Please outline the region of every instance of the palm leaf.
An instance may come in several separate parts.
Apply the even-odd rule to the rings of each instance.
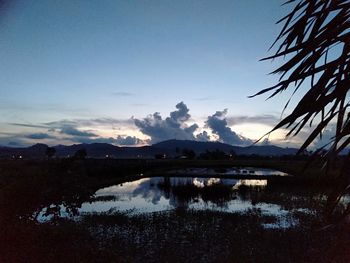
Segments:
[[[311,130],[301,147],[299,153],[312,146],[325,129],[334,127],[335,135],[321,147],[314,152],[314,158],[325,149],[328,149],[327,155],[328,159],[325,164],[329,163],[337,155],[350,145],[350,113],[349,109],[350,69],[350,0],[289,0],[284,4],[293,5],[290,12],[276,23],[283,24],[280,32],[270,49],[277,47],[274,54],[261,60],[271,60],[282,57],[287,58],[285,62],[271,73],[280,75],[279,83],[264,89],[251,96],[252,97],[264,94],[269,94],[267,100],[286,90],[293,89],[292,95],[284,106],[283,113],[288,107],[290,100],[300,88],[309,85],[308,89],[291,112],[284,117],[268,134],[281,128],[289,129],[287,136],[295,136],[310,122]],[[331,214],[345,191],[349,189],[348,169],[344,168],[340,181],[340,186],[329,196],[328,207]],[[316,119],[318,123],[314,126],[311,125]],[[347,212],[350,213],[350,206],[348,206]],[[350,156],[346,163],[350,162]]]

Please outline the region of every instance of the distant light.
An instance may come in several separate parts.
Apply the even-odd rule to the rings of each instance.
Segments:
[[[22,156],[20,154],[19,159],[22,159]]]

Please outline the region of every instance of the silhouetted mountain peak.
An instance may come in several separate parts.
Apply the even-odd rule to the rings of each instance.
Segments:
[[[38,143],[33,145],[29,147],[28,148],[28,149],[33,151],[35,150],[40,151],[44,150],[45,151],[48,147],[48,145],[40,143]]]
[[[234,153],[238,155],[253,155],[251,154],[268,156],[291,155],[296,153],[298,149],[292,148],[282,148],[277,146],[271,145],[260,146],[256,145],[245,147],[234,146],[214,141],[206,142],[173,139],[154,144],[150,146],[136,147],[120,147],[105,143],[79,144],[75,144],[67,146],[63,145],[53,146],[56,150],[56,156],[63,157],[73,156],[78,150],[85,149],[87,153],[88,157],[97,158],[113,157],[118,158],[153,158],[157,154],[165,154],[169,157],[175,157],[182,153],[183,150],[192,150],[197,154],[203,153],[207,151],[214,151],[219,150],[228,153]],[[14,148],[8,147],[4,148],[0,148],[0,156],[10,156],[14,154],[20,154],[28,158],[45,158],[48,145],[39,143],[26,148]]]

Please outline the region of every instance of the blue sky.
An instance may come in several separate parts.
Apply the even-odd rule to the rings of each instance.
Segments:
[[[277,77],[268,75],[278,63],[258,61],[269,54],[268,49],[281,28],[274,23],[289,11],[289,7],[281,6],[282,0],[224,0],[212,1],[176,0],[141,1],[93,0],[15,0],[9,2],[0,14],[0,84],[0,128],[0,145],[25,145],[40,142],[51,144],[66,144],[84,142],[108,142],[120,145],[147,144],[172,137],[179,139],[196,139],[200,137],[235,144],[245,144],[258,138],[270,129],[278,120],[287,96],[283,95],[267,102],[264,96],[252,99],[246,97],[275,83]],[[281,144],[282,135],[278,133],[269,139]],[[157,111],[162,120],[149,116]],[[170,112],[181,116],[172,119]],[[185,130],[193,125],[192,130]]]

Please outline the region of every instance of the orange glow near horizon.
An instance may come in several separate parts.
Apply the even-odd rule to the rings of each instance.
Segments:
[[[241,124],[232,126],[232,130],[233,130],[238,134],[252,140],[257,140],[261,138],[270,131],[271,131],[273,127],[268,125],[263,124],[251,123],[243,123],[245,124]],[[272,133],[267,138],[271,141],[279,140],[283,140],[285,137],[284,131],[279,130]]]

